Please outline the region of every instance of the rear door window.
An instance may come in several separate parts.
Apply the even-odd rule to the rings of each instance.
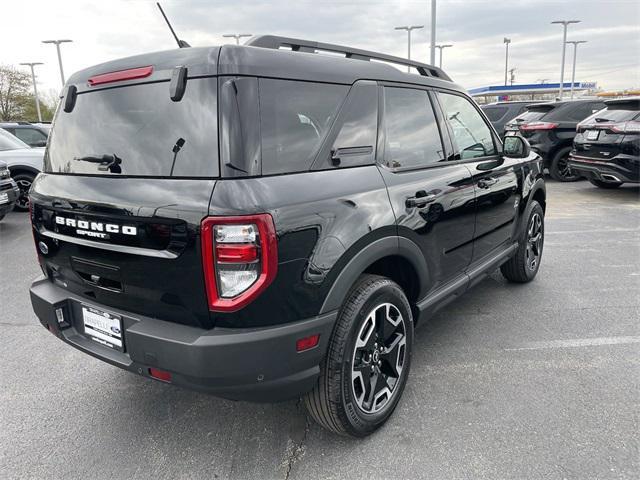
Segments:
[[[275,174],[308,171],[323,140],[326,136],[348,91],[349,86],[284,80],[259,79],[260,101],[260,117],[262,144],[262,174]]]
[[[31,146],[46,143],[47,137],[44,133],[36,129],[30,128],[18,128],[12,133],[21,140]]]
[[[384,113],[385,135],[384,163],[390,168],[397,169],[409,169],[420,168],[443,161],[445,157],[439,129],[427,91],[415,89],[388,87],[384,87]]]
[[[50,137],[49,147],[45,156],[45,172],[102,175],[120,175],[154,177],[218,177],[217,90],[217,80],[213,78],[188,79],[184,96],[178,103],[171,100],[169,82],[149,83],[78,93],[74,109],[68,113],[59,108]]]
[[[484,107],[483,110],[485,114],[486,114],[490,121],[495,122],[501,119],[505,115],[508,110],[508,107]]]

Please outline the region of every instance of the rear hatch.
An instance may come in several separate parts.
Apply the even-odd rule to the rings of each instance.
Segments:
[[[535,131],[529,131],[522,127],[529,124],[541,122],[544,116],[550,112],[555,108],[555,104],[540,104],[538,105],[533,105],[527,106],[525,111],[510,121],[505,126],[505,132],[516,132],[520,131],[524,137],[530,137]]]
[[[171,58],[166,61],[170,68],[154,65],[146,59],[134,58],[135,65],[113,65],[74,75],[70,81],[77,90],[74,101],[66,100],[75,93],[67,87],[56,116],[45,156],[44,173],[37,178],[31,193],[33,227],[41,264],[51,281],[86,300],[87,305],[98,305],[194,326],[211,327],[202,270],[199,236],[200,222],[207,215],[209,201],[219,173],[217,131],[217,79],[213,76],[188,78],[182,97],[176,101],[175,88],[177,76],[173,67],[179,59]],[[97,78],[105,78],[110,69],[116,70],[115,81],[91,82]],[[152,72],[140,79],[140,67],[151,67]]]
[[[575,138],[573,156],[605,161],[621,154],[637,155],[637,143],[640,138],[640,100],[636,99],[607,101],[607,107],[584,120],[577,127],[577,134]]]

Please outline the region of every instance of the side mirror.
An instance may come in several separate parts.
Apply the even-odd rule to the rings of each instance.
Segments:
[[[508,136],[504,138],[503,147],[503,156],[511,158],[525,158],[529,156],[531,151],[531,148],[527,140],[522,137],[518,135]]]

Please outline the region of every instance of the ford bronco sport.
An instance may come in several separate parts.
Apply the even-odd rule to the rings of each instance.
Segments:
[[[274,401],[303,396],[309,413],[318,423],[339,434],[366,436],[386,421],[398,403],[409,374],[414,327],[497,268],[512,282],[530,282],[539,269],[543,246],[545,195],[541,160],[518,135],[503,143],[477,105],[440,68],[362,50],[281,37],[261,36],[242,46],[187,48],[132,57],[95,66],[74,74],[65,87],[46,151],[44,172],[35,179],[30,199],[33,234],[44,276],[32,283],[30,300],[41,323],[61,340],[90,355],[139,375],[233,399]],[[417,73],[405,73],[388,63],[409,66]]]

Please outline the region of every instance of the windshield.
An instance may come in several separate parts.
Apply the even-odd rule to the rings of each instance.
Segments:
[[[30,148],[28,145],[17,138],[0,127],[0,151],[1,151]]]
[[[171,101],[169,82],[151,83],[99,90],[78,94],[74,108],[70,114],[59,108],[50,137],[49,147],[45,155],[45,171],[56,173],[141,176],[150,177],[216,177],[218,173],[217,108],[217,80],[213,78],[188,79],[183,99],[177,102]]]

